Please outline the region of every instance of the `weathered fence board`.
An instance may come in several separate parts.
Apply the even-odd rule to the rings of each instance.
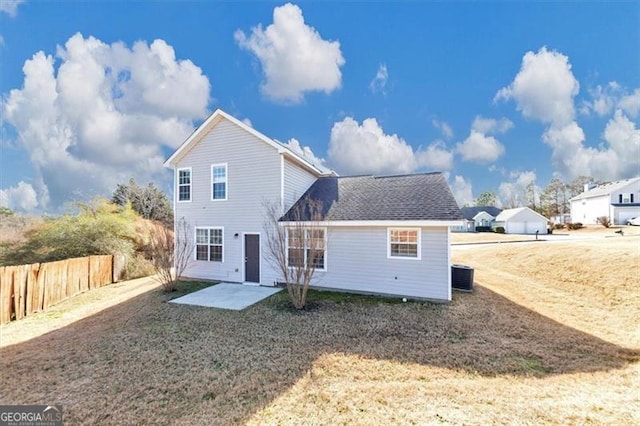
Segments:
[[[14,319],[20,319],[31,314],[44,310],[66,299],[86,291],[104,286],[113,282],[113,256],[94,256],[37,264],[0,267],[0,324],[4,324]]]
[[[9,267],[2,267],[0,270],[0,323],[4,324],[11,320],[13,312],[13,305],[12,301],[13,293],[13,269]]]

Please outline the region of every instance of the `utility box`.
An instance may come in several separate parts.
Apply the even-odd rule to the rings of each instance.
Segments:
[[[462,291],[471,292],[473,291],[474,269],[465,265],[461,265],[455,264],[451,266],[451,284],[453,289]]]

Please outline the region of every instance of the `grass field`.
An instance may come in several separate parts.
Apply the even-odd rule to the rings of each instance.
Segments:
[[[312,309],[302,314],[288,310],[283,292],[244,311],[236,312],[165,303],[171,297],[154,288],[99,311],[99,300],[90,301],[97,313],[56,328],[57,316],[47,320],[49,332],[9,346],[38,321],[26,320],[0,328],[1,403],[63,403],[67,423],[136,424],[391,424],[640,424],[640,397],[636,391],[640,378],[639,312],[637,267],[640,263],[640,240],[634,237],[565,243],[494,247],[454,252],[454,262],[472,265],[476,270],[475,293],[455,293],[452,304],[434,304],[319,293],[312,293]],[[127,287],[123,285],[101,295],[106,304]],[[81,309],[77,302],[67,310]]]

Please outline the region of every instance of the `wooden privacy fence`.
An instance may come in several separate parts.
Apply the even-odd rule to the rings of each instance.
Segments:
[[[20,319],[33,313],[45,310],[49,307],[78,294],[114,282],[113,276],[113,256],[109,255],[67,259],[59,261],[15,266],[0,267],[0,324],[4,324],[16,319]]]

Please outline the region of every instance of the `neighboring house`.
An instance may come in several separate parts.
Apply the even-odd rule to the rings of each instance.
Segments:
[[[281,277],[266,259],[268,250],[263,228],[265,220],[265,202],[278,203],[283,214],[295,203],[309,196],[322,200],[325,215],[322,222],[313,224],[326,242],[324,255],[319,259],[313,285],[333,289],[441,300],[451,300],[449,227],[460,223],[462,216],[444,177],[439,173],[376,178],[369,176],[337,178],[334,173],[312,164],[287,148],[220,110],[216,110],[171,156],[164,165],[175,170],[174,210],[176,219],[183,218],[194,228],[195,259],[184,274],[190,277],[273,286]],[[281,225],[286,226],[290,216],[285,216]]]
[[[505,233],[512,234],[536,234],[537,231],[540,234],[547,234],[547,225],[548,219],[535,211],[527,207],[520,207],[518,208],[508,209],[504,210],[495,218],[494,227],[502,226],[505,230]]]
[[[640,177],[633,178],[604,184],[596,186],[586,185],[584,192],[574,197],[570,200],[571,206],[571,221],[586,224],[596,224],[598,217],[605,216],[614,224],[625,224],[628,219],[635,217],[640,216]]]
[[[464,207],[460,209],[464,219],[463,226],[452,227],[452,231],[457,232],[475,232],[477,227],[492,227],[496,216],[503,210],[496,207],[490,206],[478,206],[474,207]]]

